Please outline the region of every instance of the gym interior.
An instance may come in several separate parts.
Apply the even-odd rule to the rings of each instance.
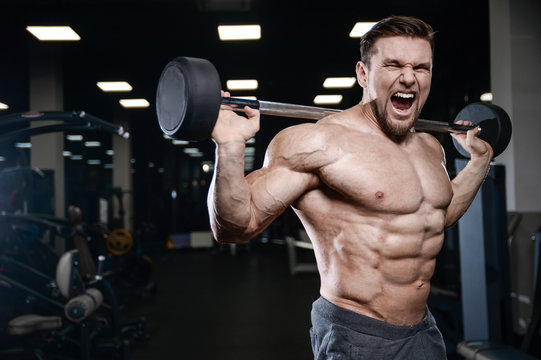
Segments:
[[[537,105],[541,100],[541,71],[535,59],[541,58],[541,3],[536,0],[381,1],[191,0],[4,0],[0,3],[3,50],[0,59],[0,338],[0,359],[313,359],[309,336],[311,303],[319,297],[319,281],[312,244],[294,213],[288,209],[260,235],[243,244],[217,244],[210,230],[206,198],[214,170],[215,146],[211,140],[187,141],[164,134],[157,120],[156,91],[164,65],[180,56],[208,59],[217,69],[222,87],[236,97],[340,109],[358,104],[363,91],[356,83],[336,88],[322,86],[327,77],[353,77],[359,54],[359,35],[351,33],[356,23],[370,23],[391,15],[411,15],[425,20],[437,30],[431,93],[420,117],[452,124],[463,108],[475,103],[494,104],[505,110],[513,125],[511,141],[493,161],[485,183],[465,216],[445,233],[444,247],[438,256],[428,304],[443,334],[449,359],[541,359],[541,289],[539,285],[541,230],[541,142],[536,138],[541,132]],[[286,116],[262,115],[260,132],[246,144],[246,174],[262,166],[267,145],[281,129],[308,121]],[[466,163],[447,133],[431,132],[444,147],[448,174],[453,177]],[[247,40],[222,39],[221,26],[254,25],[260,34]],[[63,41],[39,36],[39,27],[69,27],[71,38]],[[228,80],[257,80],[252,88],[234,89]]]

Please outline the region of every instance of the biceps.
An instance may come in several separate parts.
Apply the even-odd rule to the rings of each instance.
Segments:
[[[265,168],[248,175],[247,180],[250,186],[252,195],[253,219],[258,226],[265,226],[269,224],[306,191],[313,187],[318,178],[314,174],[297,172],[283,167],[278,167],[274,168]]]

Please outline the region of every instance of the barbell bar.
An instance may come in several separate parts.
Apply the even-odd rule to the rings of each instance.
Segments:
[[[156,108],[159,125],[162,131],[171,138],[192,141],[201,141],[209,138],[217,120],[221,104],[229,104],[235,111],[243,111],[244,105],[259,110],[262,115],[268,115],[313,120],[317,120],[342,110],[319,107],[221,96],[221,82],[218,72],[212,63],[204,59],[189,57],[177,57],[166,65],[159,79],[156,97]],[[418,119],[414,126],[416,130],[440,132],[454,132],[463,133],[476,127],[480,128],[479,137],[489,143],[494,151],[494,156],[501,154],[507,146],[511,138],[512,128],[509,116],[503,109],[493,104],[479,103],[472,103],[463,108],[457,115],[454,122],[450,124],[445,122],[423,119]],[[468,153],[453,139],[454,145],[462,155],[468,157]],[[455,124],[459,120],[471,121],[475,125],[470,126]]]

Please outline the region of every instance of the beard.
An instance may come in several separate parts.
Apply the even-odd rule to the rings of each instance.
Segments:
[[[415,122],[418,118],[420,114],[420,109],[417,109],[414,114],[413,122],[407,126],[399,126],[395,124],[390,120],[385,106],[383,112],[380,112],[375,102],[375,101],[371,103],[372,109],[375,115],[378,124],[384,133],[392,140],[396,142],[399,142],[403,140],[411,130]]]

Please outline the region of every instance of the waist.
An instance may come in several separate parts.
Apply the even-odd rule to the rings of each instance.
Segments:
[[[413,325],[405,326],[395,325],[345,309],[334,304],[322,297],[321,297],[312,304],[312,322],[315,322],[323,320],[335,324],[346,327],[352,330],[366,334],[388,339],[398,339],[408,337],[435,325],[435,321],[427,307],[423,319],[419,322]]]

